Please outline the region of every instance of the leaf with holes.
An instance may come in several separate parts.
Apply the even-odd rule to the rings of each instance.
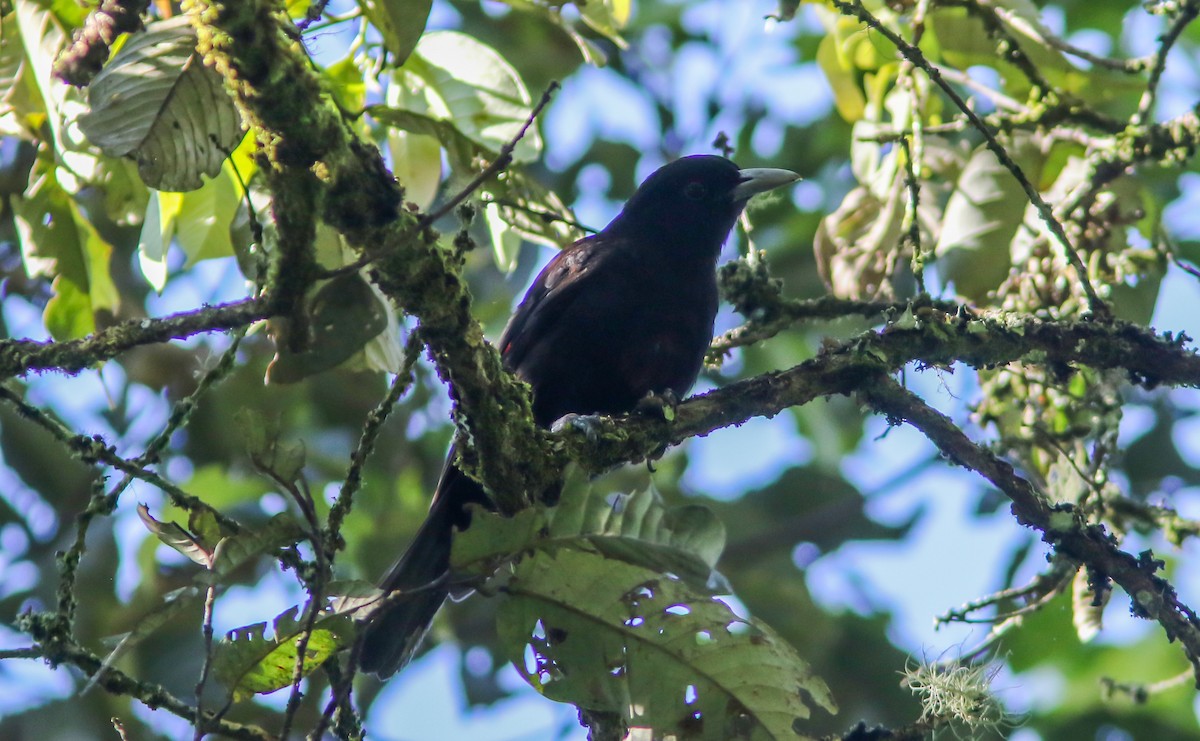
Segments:
[[[521,561],[507,585],[497,621],[507,656],[533,688],[551,699],[602,712],[620,714],[631,727],[653,728],[654,737],[783,739],[806,740],[805,723],[817,708],[836,714],[836,706],[827,687],[785,641],[768,628],[742,620],[725,603],[673,577],[587,551],[565,548],[550,552],[540,551]]]
[[[588,483],[578,469],[573,469],[557,507],[526,509],[511,518],[477,510],[467,531],[453,541],[452,564],[470,571],[486,572],[486,565],[525,551],[570,548],[586,550],[607,559],[617,560],[659,573],[676,575],[699,589],[725,588],[724,579],[713,569],[725,543],[724,526],[707,508],[697,505],[666,508],[653,490],[648,489],[610,499]]]
[[[257,623],[232,630],[214,646],[212,667],[213,675],[230,689],[233,701],[238,702],[257,694],[269,693],[291,685],[296,668],[300,641],[306,622],[302,617],[298,618],[299,608],[294,606],[272,620],[271,637],[267,637],[267,622]],[[301,676],[307,676],[336,651],[349,644],[353,637],[353,627],[350,619],[342,616],[317,619],[307,642]]]

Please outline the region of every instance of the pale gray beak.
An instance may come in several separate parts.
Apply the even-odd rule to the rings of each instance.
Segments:
[[[796,173],[786,169],[766,168],[751,168],[739,170],[740,182],[731,193],[734,202],[747,200],[753,196],[797,181],[802,178]]]

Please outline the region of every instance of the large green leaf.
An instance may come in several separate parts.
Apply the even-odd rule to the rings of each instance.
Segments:
[[[1010,247],[1022,224],[1028,200],[1019,182],[986,146],[980,145],[967,163],[946,206],[940,238],[936,247],[938,270],[945,280],[953,283],[958,294],[976,301],[983,301],[989,291],[996,289],[1008,274],[1012,263]],[[1045,158],[1038,140],[1028,135],[1020,134],[1014,136],[1006,150],[1035,187]]]
[[[253,159],[253,139],[246,138],[224,162],[217,174],[198,189],[189,192],[151,191],[138,244],[139,265],[148,282],[161,293],[168,277],[168,251],[172,243],[176,243],[186,256],[186,267],[202,260],[234,256],[231,227],[245,196],[244,182],[250,179],[257,167]]]
[[[46,109],[37,85],[33,78],[30,65],[26,63],[25,50],[14,13],[9,13],[0,19],[0,92],[0,101],[3,105],[3,112],[0,116],[0,135],[33,138],[46,116]]]
[[[204,65],[195,50],[196,37],[186,18],[182,16],[151,24],[146,32],[133,36],[96,77],[87,91],[91,111],[79,120],[80,127],[91,142],[111,156],[133,156],[147,185],[162,190],[186,192],[203,186],[201,175],[213,177],[243,136],[241,119],[218,74]]]
[[[392,161],[393,173],[404,188],[406,201],[414,203],[421,209],[427,209],[432,203],[442,179],[442,165],[441,150],[445,139],[454,137],[454,133],[447,131],[440,135],[433,133],[435,126],[430,123],[425,134],[399,125],[389,126],[387,130],[387,145]],[[394,75],[392,84],[388,86],[385,101],[392,109],[411,112],[428,116],[430,108],[426,83],[419,77],[401,70]]]
[[[52,136],[55,160],[64,165],[60,178],[68,190],[77,191],[93,176],[97,160],[72,124],[83,111],[84,106],[79,90],[62,83],[54,73],[53,62],[68,40],[68,36],[55,13],[33,0],[14,0],[16,25],[25,54],[22,77],[26,83],[36,88]]]
[[[826,686],[785,641],[768,628],[741,620],[724,602],[692,588],[678,578],[586,551],[563,549],[552,553],[540,552],[522,561],[507,586],[498,624],[509,658],[533,688],[552,699],[622,716],[630,726],[652,728],[656,737],[678,736],[693,739],[811,739],[803,730],[816,707],[834,713],[837,708]]]
[[[385,48],[394,57],[392,61],[398,66],[404,63],[412,52],[424,32],[432,4],[432,0],[360,0],[359,4],[368,20],[379,32],[383,39]]]
[[[1119,95],[1134,93],[1145,86],[1144,78],[1112,70],[1099,65],[1086,69],[1074,65],[1062,52],[1044,41],[1049,32],[1041,23],[1037,7],[1029,0],[1001,0],[995,4],[1005,20],[1005,35],[1019,44],[1021,50],[1048,83],[1067,92],[1077,94],[1094,103],[1102,103]],[[1030,80],[998,50],[998,36],[987,29],[981,19],[964,8],[939,8],[928,15],[929,26],[934,32],[943,58],[963,71],[974,65],[983,65],[997,70],[1002,75],[1004,92],[1019,99],[1031,90]]]
[[[424,34],[404,69],[424,78],[435,97],[432,101],[433,114],[439,119],[452,122],[465,137],[495,152],[514,138],[530,117],[532,108],[530,94],[517,72],[497,51],[468,35],[454,31],[440,31]],[[514,160],[524,162],[536,160],[542,148],[541,137],[532,126],[513,151]]]
[[[713,569],[724,546],[725,538],[724,526],[707,508],[697,504],[667,508],[651,488],[613,498],[586,483],[577,471],[571,477],[558,506],[529,508],[511,518],[480,511],[469,529],[453,542],[452,563],[482,571],[495,560],[533,549],[583,548],[603,556],[660,572],[670,572],[701,589],[724,581]]]
[[[46,307],[44,318],[48,330],[56,339],[69,339],[82,336],[94,330],[94,312],[100,310],[115,311],[120,299],[110,275],[111,246],[103,239],[58,182],[58,169],[39,161],[30,173],[30,185],[23,196],[10,198],[10,203],[27,273],[32,276],[54,277],[54,297]]]

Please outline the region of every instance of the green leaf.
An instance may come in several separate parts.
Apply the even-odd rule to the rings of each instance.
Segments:
[[[569,244],[584,236],[581,230],[575,226],[572,212],[559,196],[522,172],[509,170],[503,173],[495,180],[485,185],[483,189],[491,198],[496,207],[496,215],[511,227],[513,232],[525,239],[556,248]]]
[[[214,547],[203,543],[195,536],[176,523],[159,521],[150,515],[148,507],[143,504],[139,504],[137,510],[139,517],[148,530],[156,536],[161,542],[185,556],[194,562],[208,568],[212,568],[214,556]]]
[[[4,113],[0,115],[0,135],[35,139],[46,117],[46,109],[40,92],[29,65],[25,64],[25,50],[15,15],[10,13],[0,18],[0,91],[4,91],[0,97]]]
[[[585,36],[576,28],[574,23],[565,19],[559,6],[555,4],[548,4],[526,0],[501,0],[507,5],[521,12],[535,15],[566,33],[578,49],[584,61],[595,66],[604,66],[607,62],[607,55],[604,49],[598,44]],[[625,41],[619,38],[612,41],[625,49]]]
[[[384,41],[384,45],[394,58],[392,62],[397,67],[401,66],[409,57],[424,32],[432,4],[432,0],[359,0],[366,17],[379,32]]]
[[[243,136],[241,119],[218,74],[206,66],[195,52],[196,36],[185,16],[149,24],[146,31],[132,37],[96,77],[88,89],[90,112],[80,118],[79,125],[89,140],[110,156],[132,156],[138,163],[139,173],[148,186],[162,190],[183,191],[197,190],[204,184],[201,175],[214,176]]]
[[[36,87],[51,130],[55,161],[64,164],[60,177],[70,191],[77,191],[93,177],[97,159],[70,124],[81,114],[84,107],[80,91],[63,83],[54,75],[53,62],[69,39],[58,17],[40,4],[31,0],[14,0],[16,24],[25,53],[24,63],[28,68],[28,81]]]
[[[326,281],[317,291],[309,303],[309,315],[311,323],[311,340],[304,352],[296,353],[289,350],[286,343],[277,343],[277,353],[266,371],[270,383],[293,383],[311,375],[335,368],[347,361],[388,327],[388,314],[379,296],[357,272]]]
[[[423,79],[435,95],[433,113],[439,119],[452,122],[465,137],[496,152],[516,136],[530,116],[532,108],[529,92],[515,69],[495,50],[472,37],[455,31],[439,31],[424,34],[405,68]],[[516,162],[535,161],[541,151],[542,143],[535,127],[531,127],[515,148],[512,156]]]
[[[331,582],[326,586],[325,593],[330,600],[330,613],[336,615],[348,615],[360,619],[367,618],[386,593],[373,583],[360,580],[343,580]]]
[[[427,209],[435,197],[442,178],[441,141],[437,135],[412,131],[399,126],[388,126],[387,141],[394,174],[405,190],[405,200],[416,204],[422,210]],[[428,115],[429,110],[425,82],[420,78],[402,70],[397,72],[387,90],[385,100],[389,107]]]
[[[956,293],[981,303],[989,291],[996,289],[1008,274],[1013,261],[1010,247],[1024,219],[1028,200],[1020,184],[1013,175],[986,146],[980,145],[967,163],[946,206],[941,234],[935,249],[939,273],[955,286]],[[1027,134],[1016,134],[1006,149],[1031,183],[1037,184],[1045,157],[1037,140]]]
[[[1050,33],[1040,21],[1038,8],[1029,0],[1003,0],[995,4],[1006,13],[1005,35],[1015,40],[1031,64],[1050,85],[1081,96],[1090,103],[1102,103],[1139,91],[1145,87],[1145,77],[1116,71],[1098,65],[1086,70],[1075,66],[1063,53],[1044,41]],[[1011,96],[1019,98],[1029,93],[1031,86],[1029,79],[1014,65],[998,52],[996,35],[988,31],[981,19],[964,8],[939,8],[929,14],[928,21],[945,60],[963,71],[977,64],[998,70],[1004,83],[1003,90]]]
[[[866,100],[858,81],[858,77],[854,70],[848,66],[838,50],[838,39],[832,34],[825,34],[818,47],[816,61],[826,77],[834,96],[834,102],[840,116],[848,122],[855,122],[862,118],[865,110]]]
[[[725,582],[713,569],[724,546],[724,526],[707,508],[697,505],[666,508],[655,492],[649,489],[610,498],[586,482],[577,470],[570,478],[557,506],[544,508],[536,507],[525,510],[510,518],[479,510],[473,518],[471,527],[454,540],[451,561],[457,567],[472,567],[481,574],[495,560],[536,549],[578,548],[659,572],[675,574],[699,589]]]
[[[305,620],[297,617],[300,608],[294,606],[271,621],[272,637],[266,637],[267,622],[263,622],[238,628],[231,631],[214,646],[212,667],[213,675],[230,689],[234,703],[246,700],[256,694],[269,693],[291,685],[298,657],[298,640],[303,632]],[[353,637],[352,623],[347,617],[336,616],[317,620],[307,642],[301,675],[307,676],[338,650],[349,644]]]
[[[289,513],[280,513],[269,520],[266,525],[253,531],[247,531],[225,538],[219,542],[213,552],[211,569],[215,578],[219,580],[231,574],[246,563],[264,554],[276,555],[279,550],[297,543],[304,535],[303,529]]]
[[[522,241],[519,234],[512,230],[507,222],[501,217],[499,205],[494,201],[486,204],[484,208],[484,215],[492,245],[495,262],[498,268],[507,275],[511,273],[516,268],[519,256],[519,252]]]
[[[618,30],[627,23],[631,11],[630,0],[580,0],[575,3],[585,24],[621,49],[627,48],[628,44],[620,34]]]
[[[75,283],[61,275],[54,278],[52,285],[53,295],[48,301],[43,313],[43,322],[52,337],[59,341],[83,338],[95,331],[95,324],[89,297],[78,288]]]
[[[360,111],[365,104],[366,94],[366,85],[363,71],[355,61],[354,55],[351,54],[323,69],[323,74],[332,92],[340,107],[345,111],[354,112]]]
[[[30,276],[54,277],[53,287],[56,295],[47,306],[44,319],[51,334],[58,339],[78,338],[94,330],[93,313],[100,310],[115,311],[119,303],[119,297],[109,271],[112,248],[99,234],[58,182],[58,169],[39,160],[30,173],[30,185],[23,196],[12,196],[10,204],[26,270]]]
[[[234,255],[230,234],[230,226],[245,193],[228,160],[216,175],[199,189],[185,194],[174,223],[174,234],[176,241],[187,257],[186,265],[190,266],[202,260],[227,257]]]
[[[653,728],[655,737],[675,736],[701,739],[758,738],[812,739],[802,731],[815,707],[835,714],[837,708],[826,686],[785,641],[768,628],[743,621],[725,603],[689,587],[685,582],[644,568],[580,550],[564,549],[550,553],[540,552],[522,561],[508,584],[497,622],[508,657],[534,689],[551,699],[621,716],[632,726]]]
[[[905,191],[903,178],[895,176],[886,200],[881,201],[870,189],[860,186],[850,190],[836,210],[821,220],[814,241],[814,249],[819,273],[835,295],[845,298],[875,298],[892,278],[893,261],[891,256],[897,250],[903,229]]]
[[[165,287],[168,276],[167,258],[175,221],[182,207],[183,194],[159,191],[151,191],[137,247],[139,266],[148,283],[160,294]]]

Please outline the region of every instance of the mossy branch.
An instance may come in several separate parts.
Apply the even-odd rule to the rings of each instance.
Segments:
[[[285,180],[315,177],[321,182],[320,213],[355,249],[380,255],[370,273],[377,286],[402,310],[417,318],[440,375],[449,383],[457,421],[478,454],[468,461],[495,494],[502,509],[512,511],[523,505],[525,490],[541,490],[536,483],[549,481],[550,471],[532,462],[545,458],[545,438],[533,424],[528,389],[504,371],[498,354],[484,339],[482,329],[471,313],[471,298],[456,255],[437,246],[437,235],[418,221],[418,216],[398,208],[403,193],[387,170],[377,149],[354,132],[322,87],[296,39],[294,25],[271,3],[260,0],[229,4],[192,0],[185,5],[198,33],[198,46],[206,62],[222,74],[243,116],[255,132],[275,182],[283,189]]]

